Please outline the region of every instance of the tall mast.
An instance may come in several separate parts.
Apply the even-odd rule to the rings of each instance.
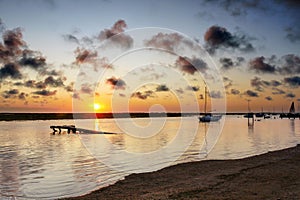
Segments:
[[[207,108],[207,87],[205,85],[205,107],[204,110],[206,115],[207,110],[206,106]]]

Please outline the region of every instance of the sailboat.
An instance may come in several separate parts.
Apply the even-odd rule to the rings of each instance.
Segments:
[[[295,106],[293,101],[290,107],[289,112],[290,113],[285,114],[287,113],[284,113],[280,114],[280,118],[287,118],[291,119],[289,118],[294,118],[294,119],[298,117],[299,117],[300,120],[300,113],[296,113],[295,110]]]
[[[204,116],[200,116],[199,118],[199,122],[214,122],[219,121],[222,117],[222,115],[214,115],[211,113],[207,113],[207,108],[206,110],[207,104],[207,88],[205,85],[205,104],[204,108],[205,112]]]

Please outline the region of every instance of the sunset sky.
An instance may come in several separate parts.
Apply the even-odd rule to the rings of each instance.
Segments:
[[[281,1],[277,0],[262,1],[252,0],[241,1],[221,0],[196,0],[176,1],[172,0],[156,1],[75,0],[39,0],[0,0],[0,112],[128,112],[169,111],[167,112],[203,111],[204,101],[204,81],[208,85],[209,99],[216,102],[216,107],[207,109],[218,111],[219,105],[225,102],[227,112],[240,112],[247,111],[247,100],[250,100],[251,111],[287,111],[293,100],[299,108],[300,95],[300,2],[296,0]],[[222,79],[222,87],[214,82],[213,75]]]

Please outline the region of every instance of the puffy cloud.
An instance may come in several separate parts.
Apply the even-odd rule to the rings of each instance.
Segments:
[[[287,98],[295,98],[296,96],[296,95],[290,92],[291,93],[288,93],[284,96]]]
[[[270,64],[265,62],[265,57],[261,56],[262,57],[257,57],[250,61],[249,64],[250,70],[253,70],[259,73],[275,73],[276,71],[276,70],[275,66],[274,66]]]
[[[100,32],[99,37],[100,40],[104,40],[109,38],[117,34],[124,32],[124,31],[127,27],[127,25],[125,21],[123,20],[119,20],[110,28],[112,29],[106,29]]]
[[[231,94],[236,95],[240,94],[240,91],[236,89],[231,89]]]
[[[17,29],[10,30],[6,30],[3,34],[3,41],[6,48],[15,55],[21,53],[21,49],[20,48],[26,45],[25,41],[23,41],[23,36],[21,28],[15,28]]]
[[[10,98],[14,98],[15,96],[15,95],[19,94],[19,90],[17,89],[10,89],[12,90],[7,90],[2,93],[2,97],[7,99]]]
[[[96,51],[93,51],[81,48],[77,48],[74,53],[75,53],[76,57],[76,64],[87,63],[94,63],[98,55]]]
[[[166,85],[162,84],[163,85],[158,85],[156,88],[157,93],[158,92],[169,91],[170,90]]]
[[[44,83],[47,85],[49,85],[53,87],[60,87],[64,86],[63,80],[60,78],[55,79],[53,76],[47,76],[49,77],[45,78]]]
[[[237,57],[235,61],[231,58],[229,58],[223,57],[225,58],[220,58],[219,61],[221,65],[221,68],[225,70],[227,70],[241,65],[241,62],[242,64],[245,60],[245,58],[241,57]]]
[[[223,77],[224,85],[225,83],[225,88],[226,90],[230,88],[233,84],[233,82],[230,78],[226,77]]]
[[[25,100],[27,95],[23,92],[21,92],[18,96],[19,99],[21,100]]]
[[[234,64],[231,58],[220,58],[219,61],[221,64],[223,69],[229,69],[234,67]]]
[[[81,87],[80,91],[85,94],[89,94],[92,95],[94,91],[92,88],[92,85],[87,83],[85,83],[81,85]]]
[[[218,26],[211,26],[206,32],[204,36],[204,39],[206,43],[206,49],[211,53],[215,53],[216,50],[220,48],[230,48],[234,50],[236,49],[245,52],[249,52],[254,51],[254,47],[253,46],[250,42],[251,38],[241,33],[239,34],[233,34],[229,32],[226,28]]]
[[[197,69],[202,72],[205,73],[205,72],[208,68],[207,64],[202,59],[198,58],[192,58],[191,60],[186,57],[179,56],[177,60],[176,61],[175,65],[178,66],[181,71],[185,73],[193,75],[196,71],[197,73]]]
[[[45,89],[47,85],[42,81],[40,81],[36,83],[35,86],[37,89]]]
[[[258,93],[255,92],[251,90],[248,90],[244,92],[244,95],[246,95],[250,97],[259,97]]]
[[[28,66],[34,69],[36,69],[43,68],[46,64],[46,60],[45,58],[40,56],[38,57],[29,57],[25,56],[20,59],[19,64],[24,66]]]
[[[73,100],[74,99],[81,100],[79,92],[75,91],[74,91],[72,95]]]
[[[278,95],[285,94],[285,91],[281,90],[283,89],[276,88],[272,88],[272,92],[273,90],[272,94],[274,95]]]
[[[284,78],[284,82],[288,84],[289,86],[294,87],[299,87],[300,85],[300,77],[298,76],[292,76],[294,77],[290,77]]]
[[[119,78],[114,77],[110,77],[112,78],[108,78],[106,81],[106,84],[112,85],[110,86],[114,89],[118,89],[116,90],[120,89],[124,90],[126,88],[126,84],[125,81]]]
[[[151,47],[162,49],[165,49],[169,51],[173,52],[178,49],[184,47],[182,48],[186,48],[190,49],[194,47],[193,43],[177,33],[159,33],[155,35],[150,39],[144,42],[146,46]]]
[[[126,22],[123,20],[119,20],[109,29],[105,29],[99,33],[98,38],[101,42],[102,41],[110,38],[115,44],[118,44],[122,46],[122,47],[129,48],[133,45],[133,39],[128,35],[123,33],[127,26]],[[114,36],[116,37],[113,37]]]
[[[212,98],[218,99],[223,98],[223,97],[220,91],[211,91],[210,93],[209,91],[209,96]]]
[[[262,80],[262,79],[258,77],[254,77],[254,78],[250,80],[250,82],[251,86],[255,88],[256,92],[257,91],[263,92],[264,90],[264,88],[268,87],[272,87],[274,88],[279,86],[283,84],[282,83],[276,80],[266,81],[267,80]]]
[[[40,91],[36,91],[32,93],[34,94],[42,96],[52,96],[56,94],[57,92],[57,90],[52,91],[48,90],[38,90]]]
[[[271,98],[273,97],[268,96],[264,98],[267,100],[270,101],[274,100]]]
[[[144,100],[150,97],[153,97],[154,92],[150,90],[146,90],[148,91],[142,92],[139,91],[132,94],[131,97],[134,97]]]
[[[280,73],[285,74],[295,74],[300,73],[300,57],[296,55],[292,54],[289,54],[282,57],[281,60],[283,62],[282,66],[278,69]]]
[[[6,78],[9,77],[13,79],[18,79],[22,78],[22,75],[20,71],[20,67],[17,64],[13,63],[7,63],[9,64],[5,64],[4,67],[0,68],[0,83],[1,81],[1,80]]]
[[[68,92],[73,92],[74,91],[73,86],[74,88],[74,82],[71,82],[69,85],[65,86],[65,90]]]

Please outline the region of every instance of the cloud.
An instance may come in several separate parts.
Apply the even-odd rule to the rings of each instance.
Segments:
[[[81,100],[80,95],[77,91],[74,91],[72,95],[72,98],[79,100]]]
[[[211,26],[206,32],[204,36],[205,44],[206,48],[209,52],[213,54],[217,49],[222,48],[229,48],[234,50],[238,50],[244,52],[250,52],[254,51],[254,47],[253,46],[250,42],[251,38],[241,33],[237,34],[237,33],[233,34],[229,32],[226,28],[218,26]]]
[[[274,95],[278,95],[285,94],[285,90],[284,92],[282,89],[276,88],[272,88],[273,92],[271,93]]]
[[[81,87],[80,92],[85,94],[89,94],[92,95],[94,91],[92,88],[92,85],[87,83],[85,83],[81,85]]]
[[[231,94],[236,95],[240,94],[240,91],[236,89],[231,89]]]
[[[64,34],[63,36],[64,40],[68,42],[72,42],[76,44],[79,44],[79,39],[75,36],[71,34]]]
[[[199,70],[199,71],[205,73],[205,72],[208,68],[207,64],[202,59],[193,57],[195,58],[190,59],[186,57],[179,56],[176,61],[175,63],[176,67],[177,65],[181,71],[188,74],[195,75],[193,74]]]
[[[264,90],[264,88],[271,87],[273,87],[274,88],[279,86],[283,84],[282,83],[276,80],[266,81],[267,80],[262,80],[262,79],[258,77],[254,77],[254,78],[250,80],[250,83],[252,87],[254,87],[256,91],[263,92]]]
[[[261,56],[262,57],[257,57],[252,60],[249,62],[249,66],[250,70],[253,70],[257,72],[258,73],[275,73],[276,71],[276,70],[275,66],[274,66],[270,64],[265,62],[265,57]]]
[[[285,29],[286,34],[286,38],[291,42],[293,43],[298,42],[300,41],[300,27],[294,26],[290,26]]]
[[[288,93],[284,96],[287,98],[295,98],[296,96],[296,95],[290,92],[291,93]]]
[[[283,74],[296,74],[300,73],[300,57],[296,55],[292,54],[289,54],[282,57],[281,60],[283,63],[281,67],[279,68],[279,72]]]
[[[220,58],[219,61],[222,66],[223,69],[229,69],[234,67],[234,64],[231,58]]]
[[[74,88],[74,82],[72,82],[68,85],[64,87],[66,88],[63,88],[68,92],[73,92],[74,91],[73,86]]]
[[[42,96],[52,96],[56,94],[57,92],[57,90],[52,91],[48,90],[38,90],[40,91],[36,91],[32,93],[34,94]]]
[[[248,90],[244,92],[244,95],[246,95],[250,97],[259,97],[258,93],[255,92],[251,90]]]
[[[199,91],[200,87],[198,86],[187,86],[186,90],[187,88],[187,90],[196,91],[194,92]]]
[[[290,77],[284,78],[284,82],[290,86],[291,87],[299,87],[300,85],[300,77],[298,76],[292,76],[294,77]]]
[[[125,21],[123,20],[119,20],[109,29],[105,29],[99,33],[98,38],[101,41],[105,40],[110,38],[112,42],[113,42],[122,46],[122,47],[129,48],[133,45],[133,39],[128,35],[123,33],[127,27],[127,25]],[[114,36],[116,37],[113,37]]]
[[[13,79],[21,79],[22,77],[22,75],[20,71],[20,67],[17,64],[13,63],[7,63],[9,64],[5,64],[4,67],[0,68],[0,81],[1,83],[2,79],[4,79],[8,77],[9,77]]]
[[[23,42],[23,36],[21,28],[16,28],[12,30],[6,30],[3,34],[3,41],[6,48],[15,55],[21,53],[21,49],[20,48],[25,46],[26,44],[24,40]]]
[[[157,92],[169,91],[170,90],[166,85],[162,84],[163,85],[158,85],[156,89]]]
[[[258,77],[254,77],[254,79],[251,79],[250,82],[251,86],[255,88],[256,91],[260,91],[260,92],[264,91],[265,83]]]
[[[20,58],[19,64],[23,66],[28,66],[32,68],[37,69],[44,67],[46,64],[46,59],[43,57],[25,57],[27,56]]]
[[[150,97],[153,97],[154,92],[150,90],[146,90],[148,91],[142,92],[139,91],[132,94],[131,97],[134,97],[144,100]]]
[[[229,70],[230,69],[241,65],[245,60],[245,58],[241,57],[237,57],[235,61],[233,59],[224,57],[225,58],[220,58],[219,61],[221,65],[221,68],[225,70]]]
[[[20,100],[25,100],[27,95],[28,94],[26,94],[23,92],[19,94],[18,97]]]
[[[14,98],[15,96],[15,95],[19,94],[19,90],[17,89],[10,89],[12,90],[7,90],[2,93],[2,97],[6,99],[10,98]]]
[[[49,85],[53,87],[63,87],[64,85],[63,80],[60,78],[55,79],[53,76],[47,76],[49,77],[45,78],[44,83],[47,85]]]
[[[146,46],[155,48],[164,49],[165,49],[172,52],[176,51],[178,49],[182,48],[186,48],[190,49],[194,47],[194,44],[190,41],[186,39],[181,35],[180,35],[177,33],[159,33],[155,35],[150,39],[144,42]]]
[[[225,83],[225,88],[226,90],[230,88],[233,84],[233,82],[230,78],[226,77],[223,77],[224,85]]]
[[[271,98],[273,97],[268,96],[264,98],[267,100],[270,101],[274,100]]]
[[[40,81],[36,83],[35,86],[37,89],[45,89],[47,85],[42,81]]]
[[[218,99],[223,98],[223,97],[220,91],[211,91],[210,93],[209,91],[209,96],[212,98]]]
[[[120,89],[125,90],[126,86],[126,85],[125,81],[119,78],[117,78],[113,76],[114,77],[109,78],[106,80],[106,84],[112,85],[111,86],[112,88],[117,90]]]
[[[77,48],[74,52],[76,56],[76,60],[75,62],[76,64],[89,63],[94,63],[98,55],[99,54],[95,51],[88,50],[83,48]]]

